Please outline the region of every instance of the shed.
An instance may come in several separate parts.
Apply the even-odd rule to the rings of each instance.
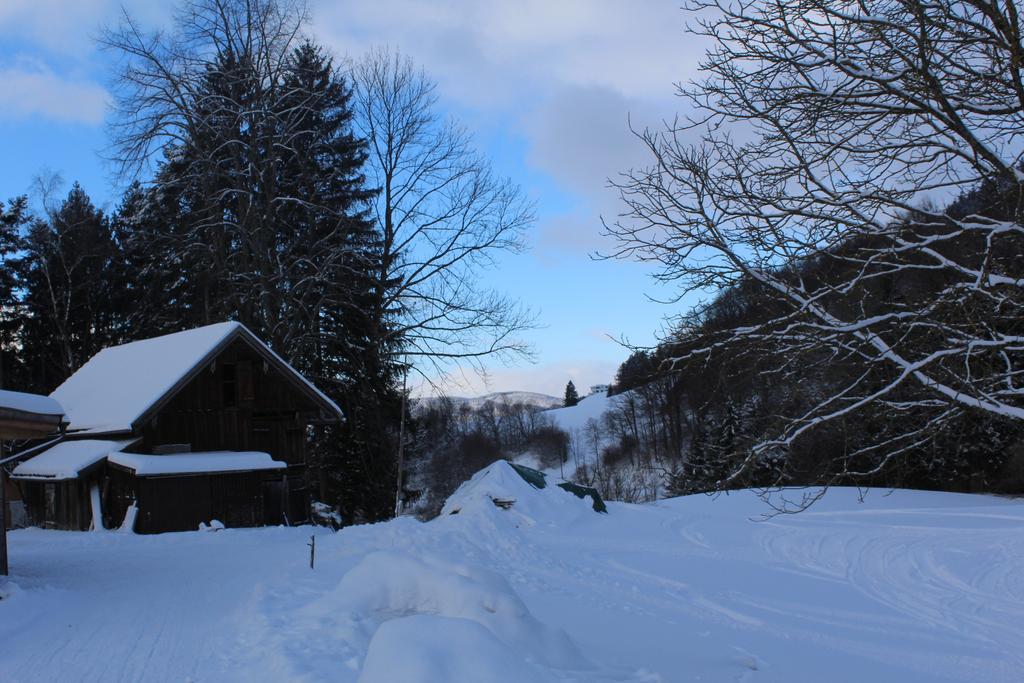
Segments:
[[[11,515],[11,509],[8,502],[9,494],[14,492],[8,490],[8,483],[5,466],[18,458],[5,458],[4,442],[8,440],[42,438],[59,432],[64,424],[63,417],[64,411],[58,402],[51,398],[28,393],[0,390],[0,576],[7,575],[8,571],[6,533]]]
[[[136,530],[149,533],[193,529],[201,522],[219,519],[230,527],[305,521],[308,516],[310,482],[307,478],[306,445],[311,425],[337,422],[343,418],[337,405],[241,324],[227,322],[103,349],[50,395],[65,408],[68,424],[64,440],[19,465],[13,475],[24,490],[31,522],[43,526],[85,530],[99,517],[106,526],[119,526],[134,505]],[[60,496],[80,502],[61,505]]]

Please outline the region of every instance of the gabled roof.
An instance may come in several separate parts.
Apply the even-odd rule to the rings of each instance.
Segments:
[[[80,434],[113,434],[130,432],[153,412],[169,400],[225,348],[239,338],[287,376],[297,388],[319,405],[323,411],[340,419],[342,414],[338,406],[241,324],[236,322],[225,322],[108,348],[99,352],[53,392],[50,396],[63,406],[69,426],[67,431]]]

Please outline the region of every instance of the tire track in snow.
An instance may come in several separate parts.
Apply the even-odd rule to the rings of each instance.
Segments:
[[[992,660],[1013,661],[1024,667],[1019,645],[1024,641],[1024,604],[1020,590],[1024,552],[1004,542],[1006,534],[1020,531],[982,526],[984,521],[1022,521],[1015,516],[928,511],[927,524],[909,524],[921,511],[876,510],[847,513],[843,524],[835,524],[836,512],[773,524],[762,536],[761,547],[776,568],[846,584],[863,596],[905,617],[903,629],[890,632],[903,638],[912,633],[923,641],[948,642],[951,648],[967,643],[992,654]],[[972,669],[976,675],[986,668],[984,660],[952,661],[935,652],[932,656],[968,677]],[[877,620],[859,622],[862,630],[876,630],[885,625]],[[1007,674],[1006,665],[998,664],[991,670],[992,681]],[[821,525],[817,517],[833,517],[827,526]],[[851,620],[838,620],[834,625],[859,623]],[[884,524],[886,514],[898,524]],[[945,519],[950,526],[935,525]]]

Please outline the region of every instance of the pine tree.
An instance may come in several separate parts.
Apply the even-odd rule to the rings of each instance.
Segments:
[[[574,383],[570,380],[566,385],[563,405],[566,407],[576,406],[579,402],[579,396]]]
[[[343,425],[325,429],[311,446],[313,471],[318,475],[321,500],[336,505],[348,521],[382,519],[394,510],[394,437],[401,407],[393,349],[381,347],[376,320],[370,315],[380,258],[380,237],[367,213],[373,193],[361,171],[366,158],[365,142],[351,134],[351,92],[344,78],[321,48],[307,40],[280,59],[279,67],[265,74],[251,56],[224,51],[213,56],[200,81],[203,96],[196,98],[194,118],[202,123],[166,152],[151,189],[130,191],[118,215],[127,257],[147,271],[136,285],[148,302],[137,314],[141,328],[195,326],[228,319],[240,320],[335,400],[347,416]]]
[[[293,51],[285,77],[281,110],[289,113],[288,129],[296,132],[287,140],[291,153],[283,158],[278,190],[285,199],[280,225],[295,235],[281,234],[281,248],[298,267],[290,271],[294,282],[287,282],[292,312],[285,311],[280,323],[297,326],[292,338],[300,338],[302,330],[309,330],[308,343],[297,345],[296,352],[346,413],[345,424],[332,429],[317,449],[322,498],[337,507],[348,521],[376,521],[390,516],[394,508],[396,429],[402,407],[392,349],[380,347],[381,340],[391,337],[379,334],[372,313],[375,276],[380,264],[380,237],[368,215],[368,203],[374,193],[368,189],[361,169],[366,158],[365,143],[351,133],[350,88],[321,49],[308,41]],[[319,315],[310,320],[294,315],[300,311]]]
[[[103,35],[105,43],[125,56],[125,87],[116,98],[120,115],[115,146],[124,167],[133,171],[150,159],[159,159],[151,187],[126,198],[117,220],[129,260],[149,272],[135,286],[148,302],[137,317],[140,327],[195,326],[230,319],[241,321],[342,406],[345,423],[322,431],[311,445],[311,472],[318,473],[321,501],[337,505],[347,522],[388,517],[394,509],[395,437],[401,411],[397,361],[408,334],[393,322],[398,312],[380,307],[383,264],[381,232],[368,215],[375,192],[363,177],[367,143],[353,135],[350,86],[322,48],[301,38],[306,16],[301,6],[268,0],[226,0],[218,3],[188,2],[177,18],[177,34],[191,36],[187,59],[175,60],[176,48],[161,37],[140,37],[130,20]]]
[[[6,207],[0,201],[0,389],[20,386],[21,365],[23,345],[18,342],[21,331],[22,319],[20,303],[18,299],[19,283],[19,254],[24,246],[22,232],[29,219],[26,197],[19,197],[9,201]]]
[[[127,304],[125,311],[127,335],[135,339],[153,337],[178,331],[197,321],[189,314],[193,303],[190,297],[192,290],[190,280],[194,270],[183,263],[181,253],[171,247],[174,227],[178,218],[174,212],[167,212],[168,204],[158,198],[163,192],[163,187],[144,188],[140,183],[133,183],[127,190],[111,220],[112,230],[121,255],[122,280]]]
[[[96,208],[84,190],[76,183],[60,207],[46,220],[37,220],[30,226],[25,243],[25,256],[21,263],[25,318],[21,343],[31,357],[30,374],[31,390],[48,393],[100,350],[123,340],[125,328],[123,310],[127,307],[118,266],[120,255],[112,234],[110,222],[100,209]]]

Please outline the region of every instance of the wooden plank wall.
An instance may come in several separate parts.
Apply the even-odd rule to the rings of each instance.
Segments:
[[[132,450],[151,452],[160,444],[189,443],[192,451],[225,450],[253,450],[266,452],[292,466],[305,465],[306,424],[318,413],[319,408],[276,369],[266,364],[243,342],[237,341],[220,355],[214,364],[204,370],[157,414],[154,421],[142,429],[143,441]]]

